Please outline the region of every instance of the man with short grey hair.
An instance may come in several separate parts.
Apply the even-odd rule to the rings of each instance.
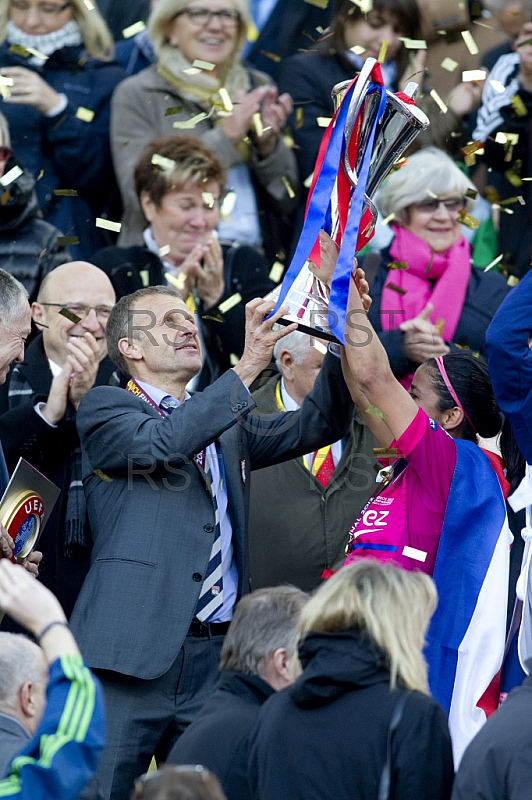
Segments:
[[[217,775],[227,796],[233,800],[249,800],[250,796],[247,779],[248,763],[248,741],[263,702],[272,694],[291,684],[301,672],[297,652],[298,624],[301,611],[307,600],[307,594],[292,586],[281,586],[257,591],[239,601],[224,641],[220,659],[221,680],[218,689],[206,702],[200,714],[184,732],[170,753],[168,763],[194,764],[201,763]]]

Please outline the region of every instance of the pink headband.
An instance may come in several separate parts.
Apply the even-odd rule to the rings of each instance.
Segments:
[[[451,396],[457,405],[463,412],[465,417],[475,434],[477,433],[476,429],[462,404],[459,399],[448,377],[444,364],[442,356],[434,358],[440,373]]]

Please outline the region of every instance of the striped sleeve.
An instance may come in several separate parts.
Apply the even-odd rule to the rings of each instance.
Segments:
[[[0,782],[0,798],[19,798],[23,800],[51,800],[59,797],[63,800],[75,800],[83,788],[94,775],[104,743],[103,693],[100,684],[80,656],[63,656],[51,665],[47,693],[47,705],[39,727],[34,737],[20,755],[13,760],[8,776]]]
[[[504,121],[500,110],[510,105],[511,98],[515,95],[519,88],[518,74],[519,54],[513,53],[500,57],[496,62],[485,83],[482,98],[482,103],[478,112],[475,128],[472,135],[474,140],[484,141]]]

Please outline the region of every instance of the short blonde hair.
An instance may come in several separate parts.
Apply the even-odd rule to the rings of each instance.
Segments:
[[[435,147],[426,147],[409,156],[405,165],[391,174],[386,180],[376,197],[377,206],[384,219],[393,213],[395,220],[404,225],[408,220],[408,207],[427,200],[434,195],[441,196],[455,191],[464,197],[467,189],[475,191],[475,187],[465,174],[445,152]],[[465,207],[468,211],[475,204],[466,200]]]
[[[408,688],[428,694],[427,666],[422,652],[425,634],[431,617],[437,605],[437,593],[434,583],[430,577],[420,572],[408,572],[390,564],[383,564],[371,559],[363,559],[342,569],[321,586],[303,609],[300,624],[300,641],[310,632],[331,633],[351,629],[365,631],[385,653],[390,671],[390,687],[395,688],[398,679]]]
[[[167,32],[169,23],[174,19],[177,14],[187,8],[192,0],[158,0],[149,17],[148,25],[150,37],[155,54],[159,55],[162,47],[168,43],[168,37]],[[240,53],[245,44],[250,20],[248,0],[231,0],[235,10],[239,12],[241,16],[239,24],[238,35],[234,56]]]
[[[114,54],[114,44],[112,35],[105,21],[94,4],[90,11],[82,0],[69,0],[73,13],[73,17],[79,26],[83,40],[84,47],[91,56],[97,59],[106,61],[111,60]],[[0,11],[0,43],[5,42],[7,35],[7,22],[10,17],[10,2],[4,2]]]

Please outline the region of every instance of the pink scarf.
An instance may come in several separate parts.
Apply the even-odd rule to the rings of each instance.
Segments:
[[[471,272],[470,248],[466,239],[462,235],[457,243],[442,254],[435,254],[427,243],[401,226],[396,224],[392,226],[395,236],[390,249],[390,255],[394,261],[402,261],[408,264],[408,270],[389,270],[382,292],[381,305],[381,322],[383,331],[398,328],[401,323],[417,316],[430,301],[433,305],[434,309],[430,319],[434,325],[439,318],[444,320],[442,337],[447,343],[452,341],[461,314]],[[389,287],[390,282],[404,291],[404,295],[398,293]],[[391,315],[390,311],[400,311],[405,313]]]

